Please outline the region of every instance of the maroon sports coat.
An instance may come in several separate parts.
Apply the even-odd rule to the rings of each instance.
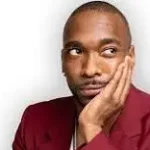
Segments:
[[[72,136],[72,134],[74,131],[75,106],[73,97],[64,97],[66,98],[61,98],[53,100],[32,105],[27,108],[24,113],[13,143],[13,150],[69,150]],[[134,87],[132,87],[130,91],[124,108],[122,112],[113,126],[110,133],[110,136],[108,137],[102,132],[97,135],[92,141],[82,147],[77,149],[84,150],[150,150],[150,95],[147,94],[139,90]]]

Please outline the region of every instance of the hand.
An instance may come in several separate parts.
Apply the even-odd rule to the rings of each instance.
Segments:
[[[82,130],[82,134],[87,142],[91,141],[98,133],[102,131],[103,126],[105,126],[105,122],[123,107],[127,96],[129,91],[131,80],[132,72],[134,64],[133,60],[128,56],[125,58],[125,62],[121,64],[120,65],[117,70],[111,81],[109,83],[103,90],[100,94],[96,95],[85,107],[82,111],[79,116],[79,126],[81,132]]]

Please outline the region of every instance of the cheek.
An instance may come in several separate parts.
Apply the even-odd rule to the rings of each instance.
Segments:
[[[69,80],[70,82],[70,80],[74,82],[78,82],[77,81],[80,75],[81,69],[81,63],[78,61],[65,61],[67,62],[63,63],[63,70],[66,76],[67,80]]]
[[[120,59],[110,59],[105,61],[105,69],[104,67],[105,73],[107,73],[108,74],[110,78],[114,75],[118,67],[123,61],[125,59],[122,58]]]

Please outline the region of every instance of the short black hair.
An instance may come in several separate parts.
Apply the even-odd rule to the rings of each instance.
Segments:
[[[122,20],[125,24],[126,25],[129,39],[129,44],[131,44],[131,40],[132,40],[129,24],[125,16],[124,15],[118,8],[111,4],[107,2],[101,1],[90,1],[92,2],[88,2],[78,7],[78,8],[74,10],[68,19],[65,25],[63,35],[63,39],[65,39],[66,33],[70,19],[74,16],[80,13],[88,11],[96,11],[101,13],[106,12],[111,13],[118,14]]]

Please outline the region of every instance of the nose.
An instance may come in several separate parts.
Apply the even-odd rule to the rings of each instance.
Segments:
[[[90,54],[84,59],[81,73],[83,75],[81,76],[88,77],[92,77],[96,75],[100,76],[102,74],[102,70],[99,56],[97,54],[93,53],[94,54]]]

